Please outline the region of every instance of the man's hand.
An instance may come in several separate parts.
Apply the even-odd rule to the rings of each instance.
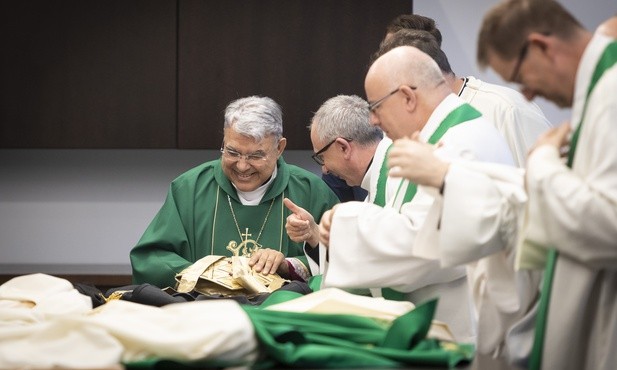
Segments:
[[[324,245],[327,249],[329,246],[330,230],[336,206],[333,207],[333,208],[325,212],[322,216],[319,226],[319,239],[322,245]]]
[[[313,216],[304,209],[298,206],[286,197],[283,201],[285,206],[293,213],[287,217],[287,218],[285,227],[288,235],[293,242],[306,242],[313,248],[317,246],[319,242],[319,230]]]
[[[556,148],[562,156],[567,155],[569,148],[569,135],[571,128],[569,122],[563,122],[560,126],[552,128],[547,131],[540,136],[530,150],[529,155],[531,155],[535,149],[541,146],[546,145],[552,146]]]
[[[389,153],[387,163],[390,169],[389,175],[395,177],[403,177],[414,183],[420,185],[431,186],[437,188],[441,187],[449,167],[448,163],[438,158],[434,153],[436,146],[419,141],[419,135],[417,132],[410,138],[403,138],[395,141],[393,146]]]
[[[278,269],[281,269],[279,275],[286,276],[288,271],[288,267],[282,252],[268,248],[262,248],[253,253],[249,261],[249,265],[257,272],[267,275],[277,273]]]

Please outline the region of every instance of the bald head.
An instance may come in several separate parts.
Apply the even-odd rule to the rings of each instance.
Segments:
[[[409,135],[416,131],[421,130],[434,110],[451,92],[440,69],[435,61],[428,55],[413,46],[401,46],[393,49],[380,56],[370,67],[365,79],[365,87],[367,98],[371,106],[371,123],[379,126],[390,138],[395,139]]]
[[[429,56],[415,47],[409,46],[401,46],[393,49],[380,56],[372,65],[367,73],[365,81],[365,88],[370,83],[378,85],[385,86],[387,90],[391,90],[401,85],[409,85],[421,89],[432,90],[441,85],[445,85],[445,80],[436,62]],[[376,97],[368,96],[370,102]]]

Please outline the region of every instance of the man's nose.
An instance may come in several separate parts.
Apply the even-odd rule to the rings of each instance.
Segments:
[[[242,155],[236,163],[236,168],[237,166],[238,170],[243,171],[248,169],[252,166],[251,165],[247,159],[243,156]]]

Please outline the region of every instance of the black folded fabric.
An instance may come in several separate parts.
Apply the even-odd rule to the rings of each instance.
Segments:
[[[76,283],[72,285],[82,294],[89,296],[92,300],[93,308],[103,305],[110,299],[119,299],[152,306],[161,307],[168,304],[175,303],[195,301],[225,299],[232,299],[240,304],[251,305],[259,305],[269,297],[272,293],[261,293],[249,295],[226,296],[220,295],[205,295],[194,291],[187,293],[179,293],[172,289],[162,289],[158,287],[147,283],[136,285],[129,285],[108,289],[104,295],[98,288],[91,284],[87,283]],[[291,281],[282,286],[279,290],[290,291],[296,292],[305,295],[311,293],[312,291],[307,283],[302,281]]]
[[[135,285],[131,285],[109,289],[106,295],[108,298],[114,295],[119,296],[119,299],[152,306],[161,307],[168,304],[184,302],[188,301],[186,297],[178,296],[174,296],[169,294],[160,288],[150,284],[144,283],[146,284]]]
[[[91,298],[93,308],[100,306],[106,302],[102,292],[92,284],[86,283],[74,283],[73,286],[78,292]]]

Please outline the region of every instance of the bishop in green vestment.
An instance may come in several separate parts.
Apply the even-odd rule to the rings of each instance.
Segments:
[[[305,279],[310,275],[304,251],[304,242],[292,242],[285,229],[286,219],[292,213],[283,205],[283,199],[288,198],[311,214],[317,220],[338,201],[337,197],[319,177],[310,172],[285,162],[281,156],[287,141],[282,135],[282,115],[279,106],[270,98],[254,96],[233,101],[226,109],[222,155],[220,159],[204,163],[182,174],[171,183],[165,202],[130,254],[134,284],[148,283],[161,287],[174,286],[176,274],[206,255],[249,256],[255,269],[264,273],[279,273],[282,277],[292,279]]]

